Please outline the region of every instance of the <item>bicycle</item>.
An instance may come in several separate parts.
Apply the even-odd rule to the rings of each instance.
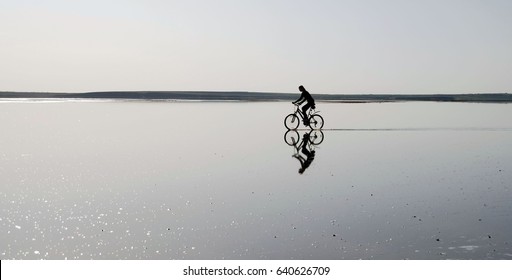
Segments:
[[[289,130],[296,130],[299,125],[301,119],[304,121],[305,117],[302,111],[300,110],[299,105],[295,104],[295,112],[290,114],[285,117],[284,122],[285,127]],[[312,108],[308,112],[306,117],[309,121],[309,127],[312,129],[320,129],[324,126],[324,121],[323,117],[318,114],[319,112]]]

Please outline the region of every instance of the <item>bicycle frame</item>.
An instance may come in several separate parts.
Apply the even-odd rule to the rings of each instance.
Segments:
[[[303,113],[300,109],[299,105],[295,105],[296,109],[294,114],[298,114],[304,121],[305,117]],[[311,116],[311,115],[315,114],[319,112],[312,108],[311,108],[308,110],[307,117],[308,120]]]

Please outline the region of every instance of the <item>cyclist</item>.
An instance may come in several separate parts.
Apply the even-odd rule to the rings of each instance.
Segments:
[[[315,103],[313,98],[309,92],[303,87],[305,86],[300,85],[299,88],[301,95],[296,101],[292,102],[293,104],[297,105],[301,104],[307,100],[307,104],[302,107],[302,111],[304,116],[304,125],[307,126],[309,125],[309,120],[307,117],[307,112],[309,108],[315,109]]]

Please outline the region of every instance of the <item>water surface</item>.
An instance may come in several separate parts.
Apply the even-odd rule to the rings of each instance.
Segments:
[[[0,258],[5,259],[458,259],[512,259],[512,146],[512,104],[420,103],[317,104],[326,121],[323,143],[307,147],[316,152],[309,166],[299,174],[302,165],[295,155],[307,158],[300,148],[285,144],[283,118],[294,108],[287,102],[248,103],[184,102],[102,102],[71,100],[60,102],[24,100],[0,103]],[[300,139],[309,130],[298,130]]]

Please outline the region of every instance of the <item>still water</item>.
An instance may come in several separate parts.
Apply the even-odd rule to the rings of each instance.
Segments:
[[[283,118],[294,109],[289,102],[252,103],[248,102],[217,103],[213,102],[105,102],[72,100],[57,102],[24,100],[0,102],[0,259],[512,259],[512,105],[447,103],[387,103],[343,104],[321,103],[317,105],[326,122],[323,131],[308,135],[308,130],[299,130],[291,137],[298,142],[294,145],[286,144]],[[301,139],[313,139],[314,135],[323,137],[322,143],[303,143]]]

